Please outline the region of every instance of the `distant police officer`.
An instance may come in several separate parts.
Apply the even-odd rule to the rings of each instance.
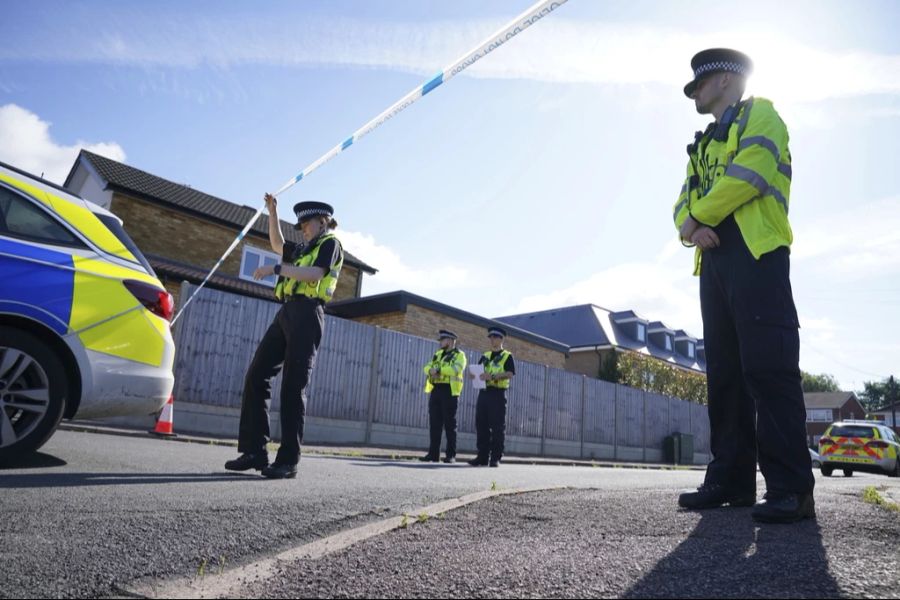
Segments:
[[[735,50],[715,49],[699,52],[691,62],[695,77],[685,88],[685,94],[695,102],[698,113],[714,115],[715,120],[688,148],[689,159],[686,182],[674,209],[674,221],[684,243],[695,246],[695,274],[700,275],[700,295],[706,350],[712,459],[703,485],[695,492],[683,494],[678,503],[689,510],[755,504],[757,458],[768,489],[764,500],[753,506],[753,519],[768,522],[792,522],[815,516],[813,497],[814,480],[806,444],[805,411],[799,364],[799,326],[789,278],[789,256],[792,234],[788,219],[791,168],[787,128],[769,100],[751,97],[743,101],[745,80],[753,68],[749,57]]]
[[[487,387],[479,392],[476,408],[477,456],[467,464],[474,466],[483,466],[498,467],[503,454],[504,448],[507,408],[507,398],[506,393],[509,388],[511,379],[515,373],[515,362],[511,353],[503,347],[506,331],[499,327],[492,327],[487,330],[492,350],[483,354],[478,363],[484,367],[484,372],[479,375]],[[470,378],[476,377],[470,373]]]
[[[440,348],[423,368],[426,375],[425,393],[429,393],[430,447],[427,455],[419,459],[424,462],[439,462],[442,432],[446,433],[447,442],[444,463],[455,463],[457,439],[457,414],[459,397],[463,387],[463,376],[467,360],[465,354],[456,347],[457,335],[450,331],[440,329],[439,336]]]
[[[318,202],[302,202],[295,205],[294,210],[304,243],[300,245],[285,241],[280,228],[276,199],[267,193],[266,198],[269,215],[269,236],[272,249],[282,255],[283,263],[258,268],[253,275],[257,280],[273,275],[278,277],[275,290],[275,297],[284,303],[260,343],[246,375],[239,430],[239,458],[226,463],[225,468],[233,471],[260,470],[266,478],[292,478],[296,476],[303,436],[307,385],[322,336],[324,323],[324,307],[334,293],[343,261],[342,245],[331,232],[337,226],[331,205]],[[274,463],[269,466],[266,446],[270,439],[268,404],[271,380],[282,368],[281,401],[281,444]]]

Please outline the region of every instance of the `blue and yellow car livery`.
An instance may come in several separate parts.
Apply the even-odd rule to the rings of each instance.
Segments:
[[[10,340],[39,338],[58,359],[66,372],[65,417],[91,418],[155,413],[166,401],[173,387],[174,345],[170,330],[172,299],[112,213],[32,175],[0,163],[0,331]],[[13,360],[32,356],[26,349],[0,339],[0,452],[24,431],[25,412],[17,413],[15,407],[27,408],[25,389],[36,384],[22,383],[12,390]]]

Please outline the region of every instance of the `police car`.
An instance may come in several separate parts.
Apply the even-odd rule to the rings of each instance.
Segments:
[[[42,446],[53,433],[62,418],[92,418],[153,414],[166,402],[173,387],[174,345],[170,330],[174,302],[114,214],[51,183],[0,162],[0,462],[18,459]]]
[[[844,471],[845,476],[852,476],[853,472],[862,472],[884,474],[894,477],[900,476],[900,438],[888,427],[877,421],[857,421],[849,420],[832,424],[819,441],[819,450],[822,474],[828,478],[836,468]]]

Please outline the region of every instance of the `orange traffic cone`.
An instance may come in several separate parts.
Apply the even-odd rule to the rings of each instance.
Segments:
[[[169,399],[163,408],[154,430],[149,432],[160,436],[171,437],[175,437],[176,435],[173,431],[173,418],[174,396],[170,395]]]

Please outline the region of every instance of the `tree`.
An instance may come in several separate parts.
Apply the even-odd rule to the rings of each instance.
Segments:
[[[708,400],[705,374],[685,370],[666,363],[658,359],[635,352],[614,353],[601,365],[600,378],[612,382],[701,404],[707,404]]]
[[[900,395],[897,389],[899,385],[895,382],[893,391],[890,388],[890,379],[886,379],[881,382],[864,382],[864,390],[857,393],[861,403],[867,412],[873,412],[889,404],[892,400],[895,402],[900,400]]]
[[[826,392],[837,392],[841,391],[840,387],[835,377],[829,374],[822,374],[816,375],[801,371],[802,375],[802,388],[805,393]]]

